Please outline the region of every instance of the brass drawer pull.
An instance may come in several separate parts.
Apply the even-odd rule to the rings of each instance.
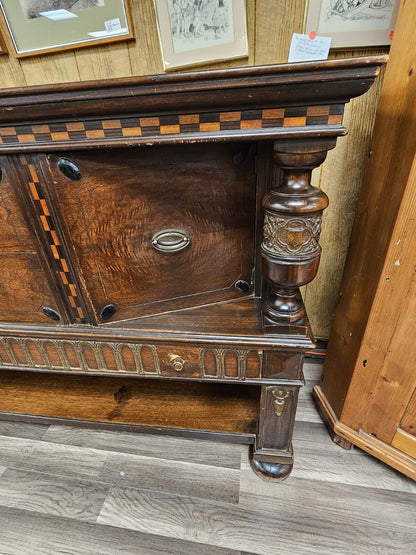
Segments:
[[[185,363],[185,361],[180,357],[176,355],[169,355],[172,367],[174,371],[179,372],[183,370]]]
[[[153,235],[152,240],[152,245],[156,250],[160,252],[173,253],[178,252],[182,250],[187,247],[190,243],[190,238],[187,233],[183,231],[174,229],[165,229],[160,231]]]

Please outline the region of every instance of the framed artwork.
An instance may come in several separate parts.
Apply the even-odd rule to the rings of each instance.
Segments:
[[[248,56],[248,49],[245,0],[154,0],[163,59],[164,69],[168,71],[176,68]]]
[[[365,47],[390,45],[399,8],[400,0],[310,0],[306,10],[305,27],[305,33],[316,32],[317,35],[333,37],[331,47],[337,48]]]
[[[22,57],[110,42],[133,38],[131,21],[127,4],[127,0],[0,0],[0,8],[11,37],[16,56]]]

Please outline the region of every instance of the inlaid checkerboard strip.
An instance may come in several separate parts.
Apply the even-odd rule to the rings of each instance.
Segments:
[[[75,322],[81,324],[86,322],[82,307],[80,305],[76,285],[73,279],[62,247],[62,243],[57,232],[53,229],[54,225],[52,220],[50,210],[47,201],[42,197],[39,178],[35,166],[27,161],[27,157],[21,156],[20,161],[25,170],[27,181],[31,196],[35,202],[36,209],[42,225],[42,228],[48,240],[49,246],[59,275],[69,302],[71,312]]]
[[[343,105],[328,105],[324,106],[294,107],[271,109],[174,115],[167,115],[147,117],[128,117],[116,119],[87,120],[80,122],[61,122],[46,124],[29,124],[10,127],[0,127],[0,145],[6,145],[87,141],[96,141],[101,139],[146,138],[153,138],[191,134],[199,134],[235,130],[249,130],[280,129],[293,127],[328,126],[338,126],[342,123]]]

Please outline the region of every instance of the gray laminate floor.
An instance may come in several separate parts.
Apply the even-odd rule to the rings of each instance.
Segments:
[[[320,364],[308,363],[305,369],[307,384],[302,390],[294,436],[295,466],[292,474],[285,483],[273,484],[257,478],[249,467],[247,446],[98,430],[0,421],[0,554],[193,554],[198,555],[297,554],[416,554],[416,483],[357,449],[347,452],[332,443],[311,399],[311,388],[319,380]]]

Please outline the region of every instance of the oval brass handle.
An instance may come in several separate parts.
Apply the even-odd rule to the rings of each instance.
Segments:
[[[190,244],[190,238],[188,234],[183,231],[175,229],[165,229],[160,231],[153,235],[152,240],[152,245],[157,251],[161,252],[174,253],[184,249]]]

